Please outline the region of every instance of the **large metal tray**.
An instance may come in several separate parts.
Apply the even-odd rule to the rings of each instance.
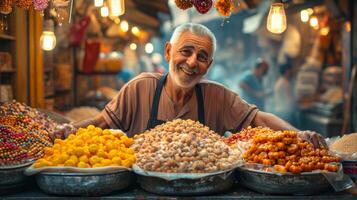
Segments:
[[[46,193],[50,194],[74,196],[97,196],[104,195],[110,193],[114,191],[120,190],[125,188],[132,184],[135,180],[134,174],[130,171],[126,170],[119,170],[115,171],[108,172],[86,173],[81,173],[59,172],[42,172],[36,175],[36,181],[41,190],[42,190]]]
[[[24,170],[32,164],[32,163],[33,162],[14,166],[1,166],[0,169],[0,190],[2,191],[6,191],[22,187],[26,184],[26,183],[31,178],[25,175],[24,174]]]
[[[307,172],[300,174],[279,174],[271,172],[265,172],[257,169],[237,168],[236,172],[236,176],[240,184],[248,188],[261,193],[272,194],[285,194],[304,195],[308,195],[321,192],[330,189],[331,187],[328,181],[322,173],[314,172]]]
[[[205,177],[197,179],[187,179],[167,180],[158,177],[146,176],[137,174],[138,180],[139,185],[145,190],[149,192],[158,194],[163,195],[198,195],[216,193],[222,192],[229,189],[233,185],[235,180],[233,171],[224,174],[219,174]]]

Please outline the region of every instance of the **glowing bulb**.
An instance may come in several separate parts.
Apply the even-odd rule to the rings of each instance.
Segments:
[[[54,49],[56,45],[56,37],[54,33],[55,32],[49,31],[43,31],[43,32],[40,38],[40,42],[42,49],[46,51],[50,51]]]
[[[145,46],[145,52],[149,54],[153,52],[154,48],[153,44],[149,43],[148,42]]]
[[[318,29],[319,24],[318,23],[318,18],[316,16],[312,16],[314,17],[311,17],[310,22],[310,26],[314,28],[314,29]]]
[[[112,0],[108,1],[110,2],[110,7],[111,15],[114,16],[120,16],[124,14],[125,13],[125,9],[124,0]]]
[[[321,35],[326,36],[327,36],[330,30],[330,28],[328,27],[323,27],[322,29],[321,27],[320,33]]]
[[[104,17],[108,17],[109,15],[109,10],[107,6],[103,6],[103,8],[102,6],[100,12],[101,10],[101,16]]]
[[[138,27],[134,26],[133,28],[132,26],[131,32],[135,35],[137,36],[137,34],[138,36],[140,31]]]
[[[120,27],[123,32],[127,32],[129,28],[129,25],[127,21],[123,20],[120,24]]]
[[[273,3],[270,8],[269,14],[267,20],[267,28],[270,32],[278,34],[283,33],[286,29],[287,25],[285,12],[284,9],[284,5],[281,3]]]
[[[301,21],[305,23],[308,22],[309,18],[309,12],[306,10],[302,10],[300,13]]]
[[[95,7],[99,7],[103,6],[103,0],[94,0],[94,3]]]
[[[308,12],[308,13],[310,17],[313,13],[314,12],[312,8],[309,8],[305,10]]]
[[[129,47],[130,47],[131,50],[136,50],[137,49],[137,45],[135,43],[131,43]]]

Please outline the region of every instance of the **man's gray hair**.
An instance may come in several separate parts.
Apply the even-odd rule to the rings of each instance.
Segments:
[[[213,33],[205,26],[200,24],[192,23],[185,23],[175,28],[170,40],[170,43],[173,44],[176,42],[181,35],[183,33],[187,31],[188,31],[196,35],[203,36],[210,38],[212,45],[212,50],[213,50],[212,54],[212,58],[213,58],[216,50],[216,39]]]

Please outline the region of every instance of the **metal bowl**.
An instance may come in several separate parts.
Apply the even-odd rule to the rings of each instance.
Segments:
[[[135,179],[133,174],[131,171],[123,170],[117,170],[111,172],[103,173],[105,172],[89,173],[81,173],[59,172],[42,172],[36,175],[36,181],[41,190],[49,194],[63,195],[84,196],[98,196],[103,195],[119,190],[123,189],[127,187],[133,183]]]
[[[234,183],[234,173],[231,172],[227,173],[223,179],[222,174],[213,175],[197,179],[188,179],[166,180],[161,178],[141,175],[137,174],[139,184],[146,191],[162,195],[198,195],[215,193],[222,192],[229,189]]]
[[[352,179],[357,180],[357,161],[351,160],[343,160],[342,163],[344,173],[352,178]]]
[[[24,174],[24,170],[32,164],[33,163],[27,163],[25,164],[13,166],[0,167],[0,190],[4,191],[6,190],[10,190],[18,188],[23,186],[27,183],[26,182],[31,178],[25,175]]]
[[[331,188],[329,183],[327,179],[321,173],[313,172],[307,172],[300,174],[279,174],[271,172],[265,172],[260,170],[252,169],[241,168],[237,168],[236,172],[236,176],[240,184],[255,191],[262,193],[271,194],[287,194],[304,195],[308,195],[321,192],[327,190]]]

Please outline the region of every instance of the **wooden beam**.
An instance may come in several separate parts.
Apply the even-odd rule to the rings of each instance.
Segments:
[[[39,12],[30,9],[28,16],[29,16],[29,71],[30,75],[29,79],[30,85],[30,106],[38,108],[45,108],[44,95],[44,80],[43,65],[43,61],[42,50],[40,46],[40,38],[42,31],[42,18]]]

